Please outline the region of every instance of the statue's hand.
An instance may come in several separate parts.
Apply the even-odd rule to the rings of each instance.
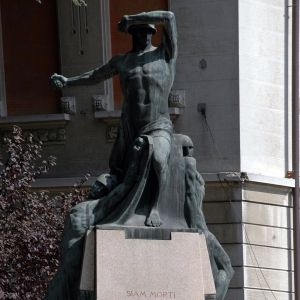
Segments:
[[[127,33],[128,31],[129,26],[128,22],[129,24],[128,19],[128,15],[124,15],[122,18],[121,23],[120,21],[117,25],[119,33],[120,32]]]
[[[50,78],[50,83],[52,87],[56,90],[60,91],[61,90],[67,86],[67,78],[61,75],[54,73]]]

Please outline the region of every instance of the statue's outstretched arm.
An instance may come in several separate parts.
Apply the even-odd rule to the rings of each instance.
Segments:
[[[133,15],[124,15],[120,23],[118,23],[118,29],[120,32],[127,33],[129,27],[133,25],[144,24],[163,24],[163,43],[166,50],[169,55],[170,59],[176,58],[177,54],[177,34],[176,23],[174,14],[170,11],[153,11],[151,12],[144,12],[139,14]]]
[[[65,77],[56,73],[50,77],[50,82],[52,87],[56,90],[62,90],[63,88],[77,86],[90,86],[95,85],[104,81],[118,74],[117,70],[116,65],[122,55],[117,55],[111,59],[108,63],[94,70],[85,73],[81,75],[70,78]]]

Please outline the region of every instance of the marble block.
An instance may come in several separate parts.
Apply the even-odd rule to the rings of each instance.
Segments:
[[[193,300],[204,300],[204,295],[215,294],[215,288],[206,245],[205,236],[198,233],[176,232],[171,232],[171,240],[125,239],[125,235],[123,230],[96,230],[96,282],[96,291],[97,299],[102,300],[117,300],[124,299],[145,298]],[[94,272],[87,272],[88,266],[93,269],[92,257],[86,246],[83,262],[83,268],[80,288],[84,289],[91,286],[95,279],[90,275]],[[89,233],[87,239],[93,236]],[[86,245],[93,246],[87,242]]]

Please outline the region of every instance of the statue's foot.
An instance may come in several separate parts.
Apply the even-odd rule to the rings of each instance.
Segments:
[[[148,226],[154,227],[158,227],[162,225],[162,222],[159,215],[158,211],[154,210],[153,209],[148,217],[147,216],[146,223],[144,223]]]

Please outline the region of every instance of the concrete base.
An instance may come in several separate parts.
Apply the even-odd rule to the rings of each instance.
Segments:
[[[95,279],[94,276],[93,266],[96,266],[96,297],[100,300],[117,300],[131,298],[147,298],[193,300],[204,300],[204,295],[211,295],[215,294],[215,288],[204,235],[196,233],[176,232],[171,232],[171,240],[126,239],[123,230],[96,230],[96,237],[94,238],[94,232],[89,232],[86,237],[87,239],[84,256],[80,289],[83,290],[92,290],[91,288]],[[95,257],[96,261],[89,255],[92,245],[91,240],[95,241],[96,253]],[[90,272],[86,272],[89,268]]]

